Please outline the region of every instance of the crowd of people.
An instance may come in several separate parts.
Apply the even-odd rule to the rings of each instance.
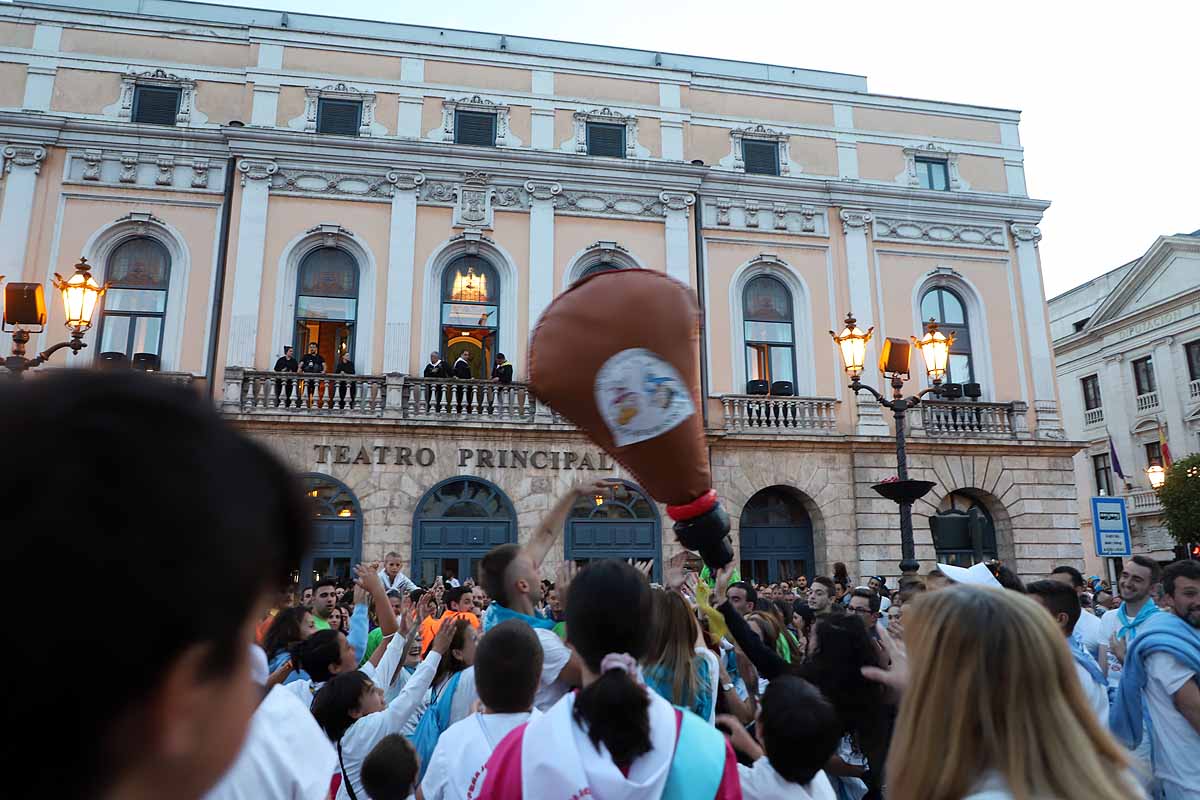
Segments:
[[[17,651],[8,663],[10,728],[22,732],[6,750],[9,797],[335,798],[341,800],[572,798],[810,800],[1068,800],[1195,800],[1200,792],[1200,561],[1179,561],[1165,568],[1140,556],[1125,562],[1111,609],[1069,564],[1027,584],[1001,564],[942,565],[920,576],[851,578],[839,563],[830,575],[766,585],[741,580],[734,567],[693,570],[687,552],[671,557],[657,583],[650,564],[609,560],[545,569],[568,511],[580,495],[605,492],[606,485],[579,486],[560,499],[526,541],[493,548],[468,579],[415,584],[398,553],[354,568],[353,575],[278,592],[307,545],[305,516],[288,471],[267,451],[222,423],[203,402],[174,387],[69,376],[47,378],[0,397],[0,436],[27,460],[0,468],[15,531],[40,531],[12,542],[27,565],[46,547],[147,601],[134,629],[74,624],[59,647]],[[18,589],[49,598],[51,619],[72,620],[65,594],[18,576]],[[41,440],[48,430],[66,442],[89,442],[63,460]],[[122,463],[104,487],[70,479]],[[48,746],[67,769],[40,770]],[[178,602],[178,587],[205,591],[195,602]],[[74,487],[71,504],[50,499],[62,487]],[[164,470],[165,453],[187,453]]]

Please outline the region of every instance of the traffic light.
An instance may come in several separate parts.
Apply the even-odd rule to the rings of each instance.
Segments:
[[[1200,543],[1199,543],[1189,545],[1189,557],[1194,560],[1200,560]]]

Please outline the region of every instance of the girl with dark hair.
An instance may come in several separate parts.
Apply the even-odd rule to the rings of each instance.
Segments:
[[[582,688],[576,693],[566,695],[542,715],[511,732],[496,749],[486,765],[481,800],[517,800],[550,797],[626,798],[630,800],[660,800],[663,796],[723,800],[741,797],[734,754],[716,729],[688,711],[678,709],[641,684],[638,661],[646,656],[648,641],[647,621],[652,613],[651,591],[643,575],[627,563],[609,560],[590,563],[567,587],[566,617],[568,641],[582,661]]]
[[[385,703],[383,689],[375,685],[374,672],[353,669],[334,675],[319,691],[312,702],[312,714],[337,748],[342,781],[335,800],[350,800],[351,796],[365,800],[367,796],[361,782],[361,766],[377,743],[389,734],[399,734],[420,704],[448,648],[454,632],[454,626],[445,626],[434,639],[430,652],[392,703]]]
[[[268,669],[272,674],[291,659],[291,648],[305,640],[316,631],[311,611],[301,606],[282,609],[274,618],[263,639],[262,646],[268,657]],[[310,677],[302,670],[293,670],[283,682],[285,684]]]
[[[472,713],[472,706],[478,698],[475,683],[474,657],[476,652],[477,632],[468,619],[461,617],[449,621],[442,628],[450,627],[453,631],[448,649],[442,657],[425,698],[426,706],[413,736],[413,743],[421,762],[419,775],[423,777],[425,768],[443,731]]]
[[[821,617],[814,630],[816,642],[810,647],[811,655],[803,664],[789,663],[761,638],[762,625],[755,629],[724,599],[733,573],[727,567],[718,572],[712,602],[718,606],[734,639],[758,669],[762,678],[769,680],[784,674],[796,674],[817,686],[836,708],[842,723],[843,745],[827,772],[835,787],[843,777],[848,785],[860,780],[863,784],[855,795],[870,800],[881,797],[882,772],[895,713],[894,703],[884,690],[863,677],[861,667],[880,667],[880,653],[862,622],[853,616],[835,614]]]

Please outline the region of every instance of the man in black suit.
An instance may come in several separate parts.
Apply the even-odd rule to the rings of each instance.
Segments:
[[[508,385],[512,383],[513,377],[513,366],[508,361],[503,353],[497,353],[497,362],[493,370],[492,375],[493,381],[503,385]]]
[[[284,353],[276,362],[274,366],[274,371],[281,372],[297,373],[300,368],[294,354],[294,348],[290,346],[285,346]],[[292,403],[293,381],[275,380],[275,403],[277,407],[282,404],[286,407],[290,407]],[[281,403],[281,394],[283,398]]]
[[[469,380],[474,377],[470,362],[470,351],[463,350],[453,366],[453,377],[462,380]]]
[[[424,368],[423,377],[428,378],[446,378],[450,377],[449,369],[445,362],[441,360],[439,353],[435,351],[430,354],[430,361]]]

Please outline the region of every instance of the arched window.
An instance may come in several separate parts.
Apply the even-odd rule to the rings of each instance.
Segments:
[[[500,286],[498,273],[485,259],[474,255],[464,255],[451,262],[443,272],[441,300],[441,350],[443,359],[449,364],[455,364],[461,355],[466,354],[474,378],[481,379],[490,377],[497,352]]]
[[[498,545],[516,541],[516,514],[510,501],[498,487],[481,479],[463,476],[445,480],[431,488],[421,499],[414,514],[413,559],[415,579],[427,585],[437,577],[478,578],[478,563],[487,552]]]
[[[960,296],[950,289],[943,287],[934,287],[926,292],[920,301],[922,322],[932,319],[937,322],[941,332],[948,336],[953,332],[955,339],[951,350],[945,382],[957,383],[976,383],[972,353],[971,340],[966,307]]]
[[[592,560],[610,558],[654,561],[652,578],[657,581],[661,573],[660,521],[656,507],[640,488],[629,482],[621,482],[614,485],[610,493],[581,495],[570,511],[564,538],[564,557],[582,565]]]
[[[358,500],[348,487],[333,478],[319,474],[302,475],[302,482],[312,521],[313,542],[311,551],[305,555],[300,572],[301,586],[308,586],[324,577],[349,578],[352,565],[361,559],[361,514]]]
[[[740,556],[740,569],[743,579],[763,583],[770,583],[798,578],[802,575],[812,578],[814,568],[814,551],[813,528],[810,517],[799,497],[787,487],[776,486],[759,491],[744,505],[739,524]]]
[[[601,261],[586,268],[581,274],[579,280],[600,272],[615,271],[624,268],[616,263]]]
[[[792,298],[786,286],[778,279],[769,275],[758,275],[746,284],[743,294],[744,337],[746,358],[747,393],[791,395],[795,393],[794,321]]]
[[[357,262],[347,251],[336,247],[320,247],[306,254],[299,265],[295,311],[297,358],[308,352],[309,345],[315,343],[324,361],[326,372],[333,372],[342,354],[347,353],[353,357],[355,324],[357,317],[359,270]]]
[[[170,275],[170,257],[166,248],[156,240],[146,237],[128,239],[114,249],[107,262],[104,276],[110,287],[104,296],[100,336],[101,359],[111,361],[129,361],[144,369],[159,370]]]

